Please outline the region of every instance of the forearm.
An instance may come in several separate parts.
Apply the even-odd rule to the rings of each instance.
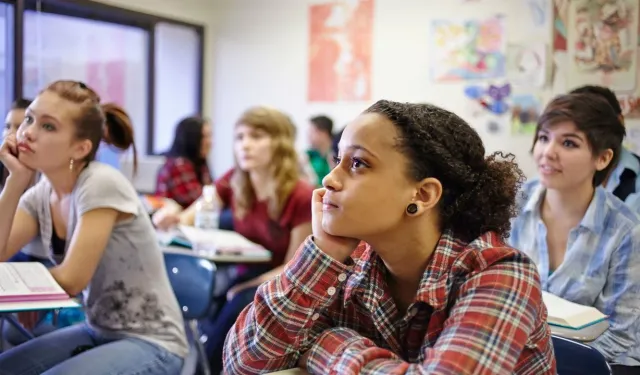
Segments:
[[[337,301],[339,294],[336,289],[340,287],[339,275],[347,271],[347,267],[336,262],[330,263],[311,242],[307,241],[293,259],[277,277],[259,287],[252,305],[242,313],[227,337],[224,356],[225,368],[228,373],[241,374],[258,373],[266,370],[273,371],[294,367],[301,353],[310,347],[311,339],[328,328],[331,324],[329,310],[333,303]],[[324,277],[316,277],[320,273]]]
[[[20,198],[26,189],[26,186],[14,180],[9,176],[0,195],[0,261],[5,261],[11,256],[6,253],[8,240],[11,232],[11,229]]]

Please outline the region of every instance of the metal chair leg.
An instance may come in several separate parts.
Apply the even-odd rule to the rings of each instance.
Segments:
[[[191,320],[187,324],[191,332],[190,332],[194,341],[195,346],[198,353],[199,361],[204,375],[211,375],[211,371],[209,367],[208,359],[203,345],[199,338],[200,338],[199,330],[197,325],[197,321]]]

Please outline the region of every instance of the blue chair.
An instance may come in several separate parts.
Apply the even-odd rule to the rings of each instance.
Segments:
[[[190,346],[189,354],[185,361],[181,375],[192,375],[196,373],[198,363],[200,363],[202,371],[206,375],[210,374],[208,359],[201,341],[197,321],[207,316],[212,300],[215,281],[216,266],[207,260],[189,254],[164,252],[164,258],[168,276],[179,304],[182,310]]]
[[[557,366],[557,371],[558,375],[582,375],[586,374],[593,375],[611,375],[612,371],[603,354],[596,349],[588,345],[558,336],[552,335],[552,338]]]

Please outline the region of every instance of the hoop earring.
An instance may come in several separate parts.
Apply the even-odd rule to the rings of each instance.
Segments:
[[[73,171],[74,165],[74,160],[72,159],[70,159],[69,164],[69,170],[72,171]]]
[[[409,215],[413,215],[417,213],[418,209],[418,208],[417,204],[413,203],[411,203],[407,206],[406,211]]]

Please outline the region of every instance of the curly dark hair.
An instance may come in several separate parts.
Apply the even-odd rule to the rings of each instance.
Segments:
[[[498,152],[486,157],[483,142],[475,130],[460,117],[446,110],[430,104],[403,103],[381,100],[372,105],[364,113],[377,113],[384,116],[394,123],[398,130],[397,146],[409,160],[407,171],[416,182],[428,177],[438,178],[443,187],[443,195],[439,203],[441,229],[450,228],[456,237],[468,242],[489,231],[495,232],[504,239],[510,232],[510,219],[517,214],[516,207],[516,198],[524,179],[524,175],[515,161],[515,155]]]

